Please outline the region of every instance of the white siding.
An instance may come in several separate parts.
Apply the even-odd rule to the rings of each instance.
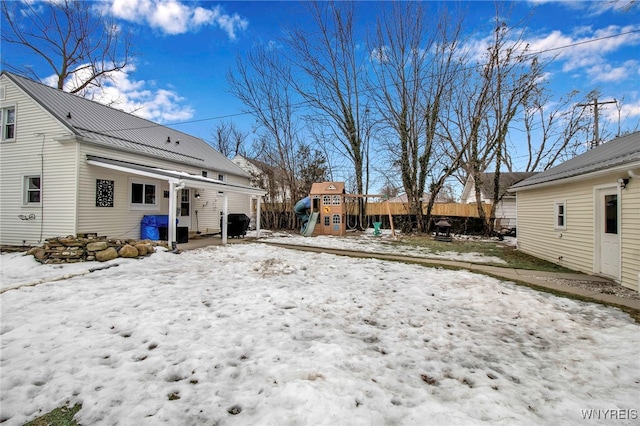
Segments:
[[[135,176],[126,173],[87,164],[85,160],[87,154],[174,170],[179,169],[186,172],[201,175],[202,170],[198,167],[182,165],[178,166],[170,162],[137,155],[126,152],[115,151],[88,144],[82,144],[79,164],[80,178],[79,229],[81,233],[97,233],[108,236],[126,238],[139,238],[141,223],[144,215],[168,214],[169,199],[163,196],[164,191],[169,191],[168,181],[162,180],[156,182],[160,189],[158,194],[159,208],[155,211],[131,210],[129,203],[129,178]],[[220,213],[223,207],[223,195],[211,189],[193,186],[191,196],[197,191],[202,197],[198,200],[192,198],[191,208],[191,223],[190,232],[214,233],[220,231]],[[115,181],[114,208],[95,207],[96,179],[106,179]],[[230,213],[242,213],[250,215],[249,195],[229,193],[228,205]],[[227,182],[249,186],[249,178],[230,175],[226,174],[225,178]],[[208,178],[218,178],[218,171],[208,170]],[[141,177],[137,179],[152,180]]]
[[[590,274],[594,272],[595,215],[594,210],[594,187],[607,184],[616,185],[618,174],[537,189],[517,191],[518,238],[518,249],[535,256],[556,263],[574,270]],[[640,184],[630,185],[622,191],[621,202],[621,251],[622,285],[638,290],[638,254],[640,250],[640,219],[638,219],[640,206]],[[564,201],[566,206],[566,229],[561,230],[554,229],[554,205],[555,201]]]
[[[640,184],[640,179],[631,178],[625,189],[621,191],[621,218],[622,216],[621,231],[622,235],[621,250],[622,284],[627,287],[640,291]]]
[[[75,201],[76,197],[75,161],[76,153],[74,144],[61,144],[54,139],[69,134],[69,130],[62,125],[40,106],[26,95],[4,75],[0,83],[5,87],[5,97],[0,106],[16,105],[16,141],[0,143],[1,172],[0,235],[0,243],[10,245],[36,245],[48,238],[58,236],[75,235],[76,229]],[[23,205],[23,175],[42,175],[42,203],[37,207]],[[34,214],[35,220],[20,220],[21,215],[27,217]]]
[[[509,198],[503,198],[496,206],[495,214],[496,220],[496,224],[500,224],[502,228],[503,227],[507,227],[511,228],[516,227],[516,200],[513,198],[507,197]]]

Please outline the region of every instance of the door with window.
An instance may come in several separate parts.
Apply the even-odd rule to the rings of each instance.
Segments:
[[[598,190],[597,199],[597,224],[596,222],[599,244],[599,255],[597,259],[599,263],[599,273],[615,279],[619,279],[620,273],[620,223],[618,192],[617,187]]]
[[[189,188],[185,188],[179,191],[178,198],[178,212],[177,210],[178,225],[176,226],[182,227],[186,227],[191,228],[191,192]]]

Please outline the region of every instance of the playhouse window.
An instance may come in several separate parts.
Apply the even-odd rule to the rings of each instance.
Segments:
[[[331,220],[330,216],[324,216],[324,226],[330,226],[330,220]]]
[[[25,192],[24,194],[25,198],[24,200],[24,204],[37,204],[41,203],[41,176],[25,176],[24,181]]]
[[[338,195],[333,195],[332,198],[332,204],[335,205],[340,205],[341,203],[340,196]]]
[[[339,224],[341,223],[341,219],[339,214],[336,214],[332,216],[332,222],[335,226],[335,224]]]
[[[2,110],[2,140],[11,140],[15,139],[15,132],[16,110],[14,106],[10,107],[4,108]]]
[[[331,196],[329,195],[323,195],[323,205],[331,205]]]

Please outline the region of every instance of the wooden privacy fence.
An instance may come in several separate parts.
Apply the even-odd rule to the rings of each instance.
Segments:
[[[458,217],[479,217],[476,203],[470,204],[448,203],[435,203],[432,209],[431,216]],[[408,205],[404,203],[390,203],[388,208],[386,202],[372,203],[367,204],[366,215],[387,215],[390,209],[392,216],[409,215]],[[487,217],[491,214],[491,204],[483,204],[483,208]],[[426,214],[427,205],[423,203],[423,214]]]
[[[453,217],[479,217],[476,203],[469,204],[449,203],[435,203],[431,212],[432,216]],[[390,203],[388,208],[386,202],[367,203],[366,216],[388,215],[390,209],[392,216],[400,216],[409,214],[408,205],[404,203]],[[284,212],[293,208],[282,203],[263,203],[261,209],[265,212]],[[491,204],[483,204],[483,208],[487,217],[489,217],[491,210]],[[355,214],[355,205],[349,205],[347,208],[347,214]],[[426,214],[426,203],[423,206],[423,213]]]

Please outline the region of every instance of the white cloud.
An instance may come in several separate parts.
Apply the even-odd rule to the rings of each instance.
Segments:
[[[176,0],[107,0],[102,7],[103,13],[108,13],[117,18],[142,24],[144,23],[169,35],[181,34],[191,31],[195,31],[204,26],[210,25],[222,29],[231,40],[236,40],[238,32],[245,30],[248,26],[248,21],[237,14],[226,14],[219,5],[209,9]]]
[[[163,89],[151,89],[147,87],[154,84],[143,80],[133,80],[129,77],[135,70],[135,66],[131,65],[123,72],[110,74],[103,82],[103,86],[99,88],[91,87],[80,94],[84,97],[158,123],[165,123],[188,120],[194,116],[195,111],[189,106],[182,103],[186,100],[173,90]],[[69,91],[78,86],[87,78],[85,70],[77,73],[74,79],[68,80],[65,84],[64,90]],[[52,76],[43,79],[43,83],[55,87],[57,82],[57,76]]]
[[[588,69],[587,73],[593,82],[614,82],[626,80],[629,76],[637,76],[640,65],[638,61],[634,60],[628,60],[620,66],[615,67],[608,63],[597,64]]]

